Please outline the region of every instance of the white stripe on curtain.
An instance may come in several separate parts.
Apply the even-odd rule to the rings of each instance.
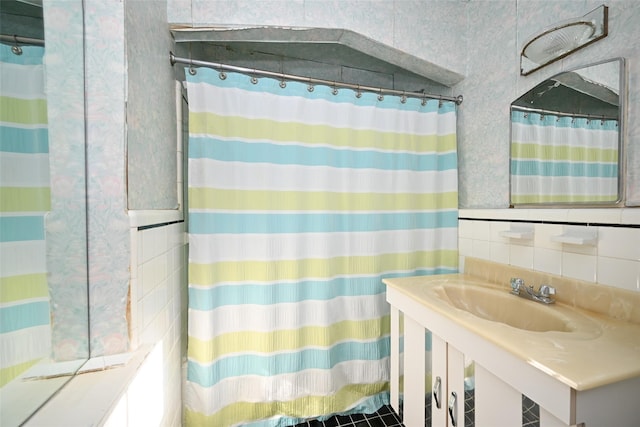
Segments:
[[[188,426],[289,426],[310,418],[325,418],[333,414],[376,410],[388,401],[389,309],[385,296],[384,277],[457,272],[457,164],[454,103],[411,99],[404,103],[393,95],[378,101],[377,94],[364,94],[359,100],[351,90],[341,90],[335,96],[330,87],[316,86],[311,93],[304,84],[289,82],[284,90],[275,79],[263,78],[253,85],[247,76],[230,72],[223,81],[214,70],[199,69],[195,77],[186,72],[189,103],[189,354],[185,402],[186,421]]]
[[[513,110],[512,115],[511,176],[511,199],[513,203],[556,203],[579,202],[615,202],[618,197],[618,120],[606,120],[566,117]]]
[[[329,234],[317,233],[309,233],[304,236],[305,245],[293,246],[287,243],[293,238],[290,232],[271,236],[260,234],[237,234],[193,235],[189,248],[193,252],[192,261],[196,263],[206,262],[207,259],[216,261],[241,260],[291,259],[296,257],[307,258],[354,255],[373,256],[389,252],[400,253],[409,245],[416,250],[426,251],[433,247],[433,242],[441,242],[440,248],[456,251],[455,235],[456,229],[440,229],[401,230],[360,233],[348,232],[337,232]]]

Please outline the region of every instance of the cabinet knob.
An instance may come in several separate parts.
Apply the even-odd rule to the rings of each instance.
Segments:
[[[437,376],[433,388],[433,397],[435,401],[436,406],[439,410],[441,407],[441,376]]]
[[[451,392],[450,399],[449,397],[448,409],[452,426],[455,427],[457,426],[456,416],[455,411],[456,413],[456,404],[457,396],[456,392]]]

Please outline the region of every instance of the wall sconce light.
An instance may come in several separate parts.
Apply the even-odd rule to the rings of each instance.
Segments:
[[[608,6],[602,5],[581,17],[576,18],[561,22],[545,29],[538,34],[531,37],[525,42],[520,55],[520,61],[521,75],[527,75],[580,49],[608,35]]]

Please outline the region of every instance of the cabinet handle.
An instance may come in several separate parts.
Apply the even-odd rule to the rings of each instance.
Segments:
[[[452,426],[455,427],[457,426],[456,418],[454,413],[455,411],[457,396],[456,392],[451,392],[451,395],[449,399],[448,408]]]
[[[437,376],[439,377],[436,377],[436,380],[433,387],[433,395],[435,402],[437,408],[440,409],[441,407],[441,377]]]

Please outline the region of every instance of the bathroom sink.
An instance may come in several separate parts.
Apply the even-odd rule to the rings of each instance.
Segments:
[[[448,284],[444,284],[434,289],[439,299],[458,309],[468,312],[477,317],[488,320],[505,324],[518,329],[537,332],[555,331],[560,332],[572,332],[580,329],[580,325],[587,319],[567,307],[551,306],[523,299],[509,293],[506,289],[502,289],[479,286]]]

